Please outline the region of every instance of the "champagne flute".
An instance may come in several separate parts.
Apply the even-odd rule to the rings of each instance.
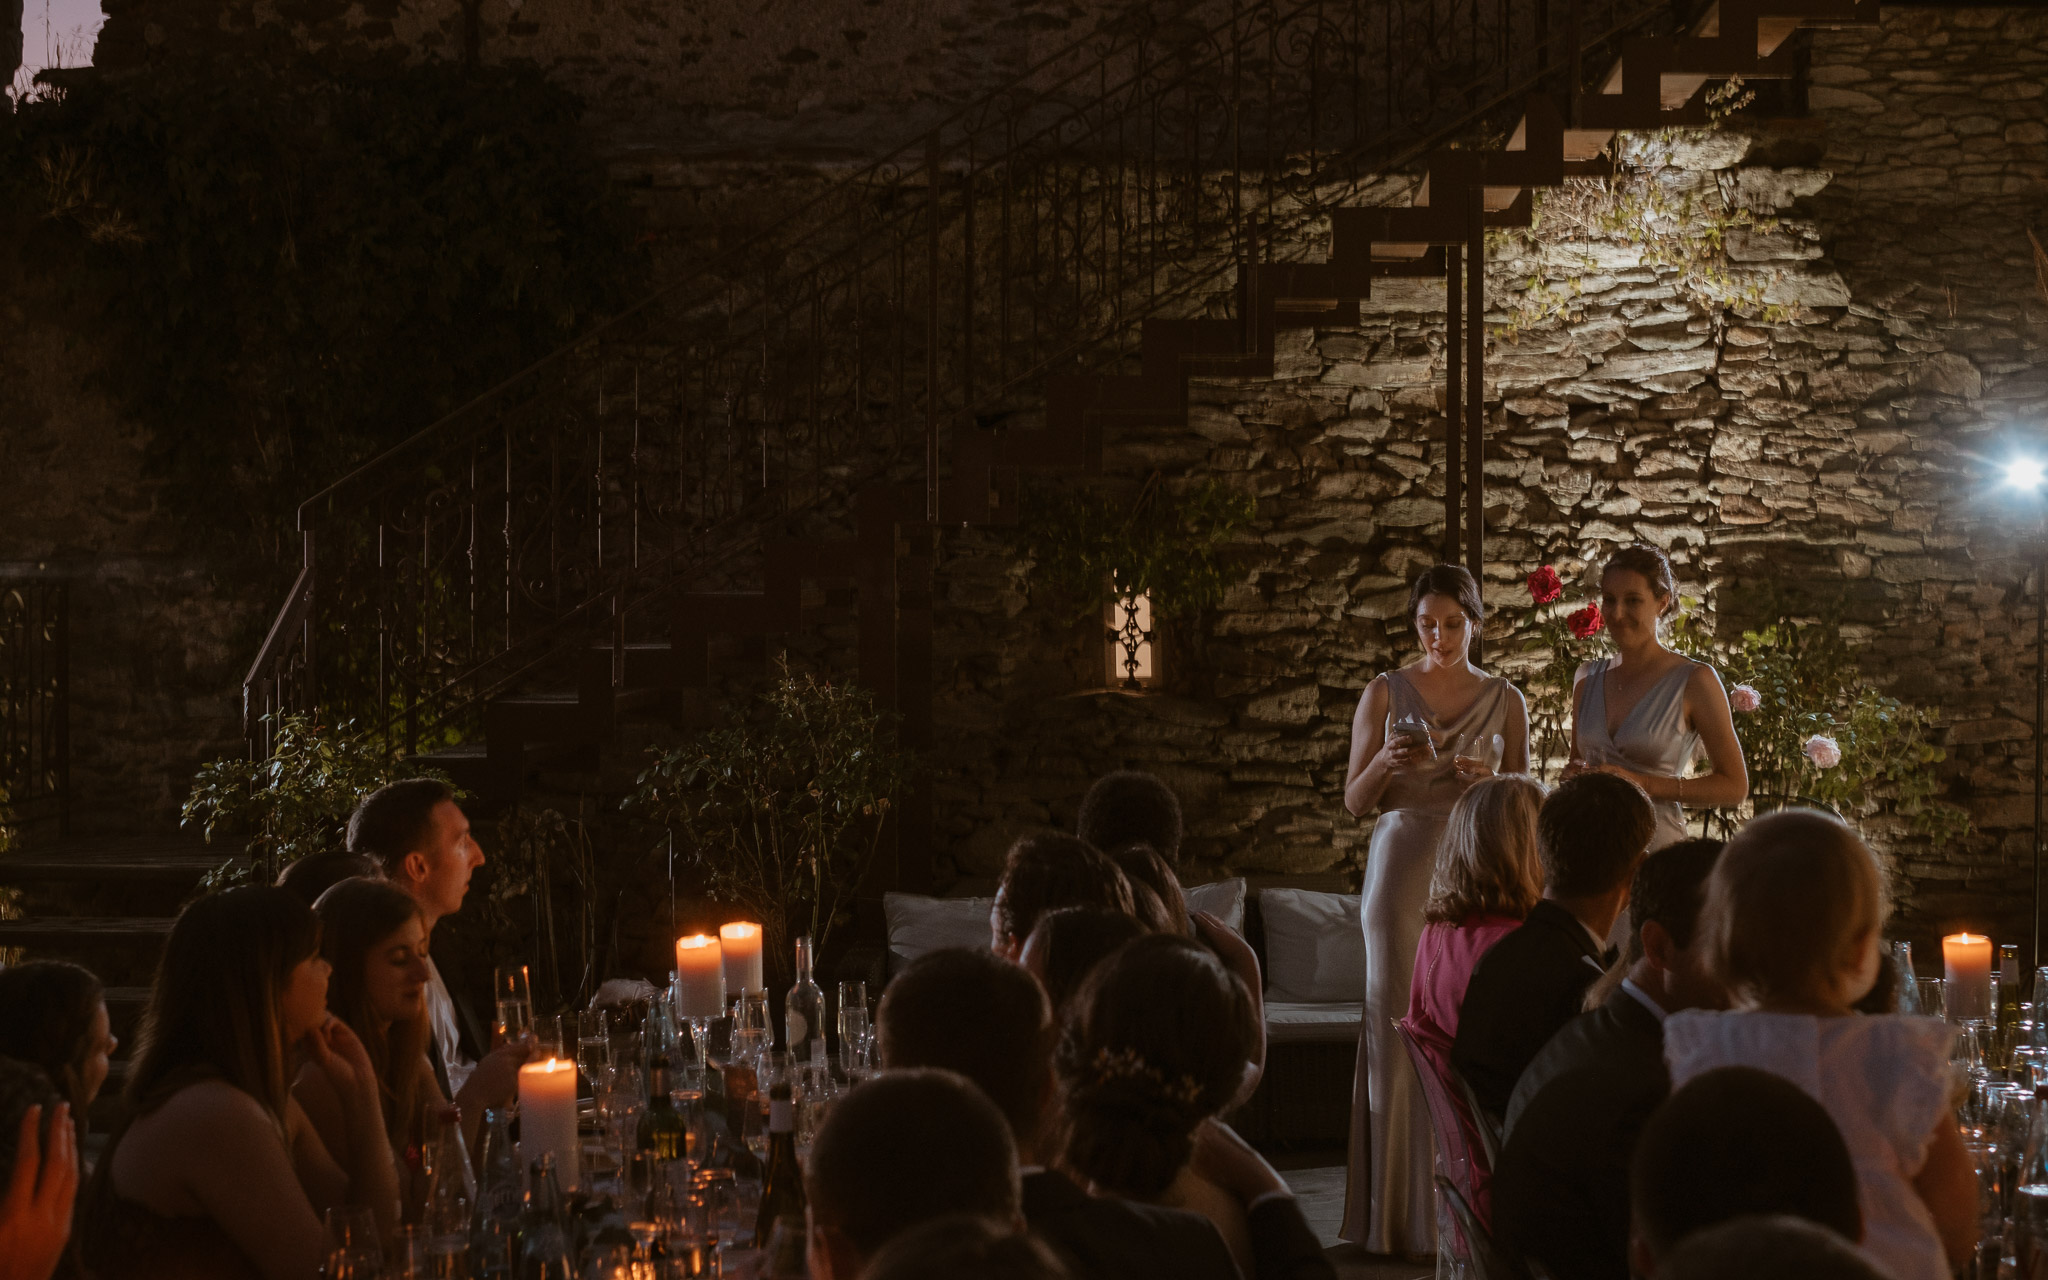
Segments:
[[[528,969],[525,965],[498,967],[495,972],[496,1013],[495,1040],[499,1045],[519,1040],[530,1034],[533,1028],[533,1020]]]
[[[594,1094],[612,1066],[610,1031],[607,1013],[603,1010],[579,1012],[576,1016],[578,1031],[576,1043],[577,1060]]]

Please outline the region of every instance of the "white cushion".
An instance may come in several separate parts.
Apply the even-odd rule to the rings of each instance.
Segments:
[[[1360,1003],[1364,1002],[1365,950],[1360,921],[1360,896],[1278,888],[1261,891],[1260,906],[1265,935],[1269,1002]]]
[[[1244,930],[1246,883],[1244,877],[1234,877],[1221,881],[1182,889],[1187,908],[1190,912],[1203,911],[1215,916],[1241,936]]]
[[[1353,1043],[1358,1039],[1363,1013],[1363,1003],[1303,1003],[1268,1001],[1265,1006],[1268,1043]]]
[[[930,951],[951,947],[988,948],[991,940],[990,914],[994,901],[993,897],[941,898],[889,891],[883,896],[890,954],[890,973],[900,972],[907,964]]]

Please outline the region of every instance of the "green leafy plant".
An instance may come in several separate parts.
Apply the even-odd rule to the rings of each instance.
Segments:
[[[1535,195],[1529,228],[1488,232],[1490,256],[1496,259],[1535,254],[1541,245],[1587,245],[1583,268],[1558,279],[1530,273],[1515,293],[1509,320],[1496,331],[1504,340],[1515,342],[1522,332],[1556,321],[1574,323],[1583,318],[1584,276],[1597,270],[1589,248],[1594,241],[1636,249],[1643,265],[1656,270],[1680,296],[1705,311],[1740,310],[1754,312],[1767,321],[1783,320],[1787,309],[1763,301],[1774,275],[1732,268],[1727,253],[1727,238],[1737,230],[1771,231],[1778,220],[1730,201],[1714,181],[1700,182],[1676,166],[1677,146],[1718,128],[1754,96],[1737,77],[1708,91],[1709,127],[1617,134],[1603,154],[1614,163],[1614,173],[1608,178],[1575,177]]]
[[[182,809],[182,825],[199,827],[209,843],[222,836],[239,843],[242,851],[209,874],[207,888],[222,888],[260,873],[269,878],[305,856],[344,849],[347,818],[362,798],[383,785],[406,778],[442,776],[385,753],[351,723],[336,727],[321,726],[310,714],[289,713],[269,718],[273,726],[273,749],[267,758],[224,757],[202,765]]]
[[[735,707],[722,724],[681,747],[653,751],[654,763],[640,775],[628,808],[669,829],[678,859],[702,869],[712,897],[752,912],[764,925],[767,962],[780,983],[789,981],[791,937],[808,931],[821,954],[834,927],[850,919],[855,894],[879,846],[885,818],[913,775],[916,762],[893,742],[893,716],[876,708],[872,695],[860,686],[791,673],[785,666],[779,681],[752,706]]]
[[[531,913],[532,946],[519,954],[533,959],[536,997],[544,1008],[583,1003],[608,971],[606,915],[614,924],[621,893],[620,876],[636,868],[633,859],[599,859],[589,826],[580,816],[572,818],[553,808],[518,804],[497,819],[488,894],[484,907],[496,941],[523,934],[525,912]],[[563,933],[570,933],[573,980],[563,980]],[[563,888],[572,889],[573,896],[564,901]]]
[[[1043,485],[1030,494],[1018,534],[1018,551],[1032,562],[1032,575],[1078,618],[1090,617],[1113,595],[1150,592],[1155,616],[1188,617],[1219,604],[1229,580],[1223,555],[1227,544],[1249,528],[1256,514],[1256,500],[1211,479],[1175,493],[1161,484],[1156,472],[1133,503],[1098,488]]]

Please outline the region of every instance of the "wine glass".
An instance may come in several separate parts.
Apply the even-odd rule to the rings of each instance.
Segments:
[[[866,997],[866,982],[857,981],[843,981],[839,984],[838,1023],[838,1039],[841,1071],[849,1070],[857,1046],[863,1042],[869,1033],[870,1023]]]
[[[495,970],[496,1018],[494,1033],[495,1042],[500,1045],[521,1039],[532,1032],[533,1020],[528,969],[525,965],[500,967]]]
[[[543,1015],[533,1019],[534,1060],[558,1059],[566,1057],[565,1046],[575,1043],[573,1037],[565,1033],[564,1020],[560,1015]]]
[[[325,1213],[325,1224],[328,1241],[328,1259],[326,1273],[332,1280],[346,1277],[350,1280],[370,1280],[381,1275],[383,1256],[372,1211],[365,1206],[332,1206]]]
[[[582,1011],[575,1015],[577,1024],[577,1060],[594,1094],[612,1063],[610,1028],[606,1010]]]
[[[1946,1018],[1945,995],[1945,981],[1940,978],[1916,978],[1914,982],[1919,1013],[1923,1016]]]

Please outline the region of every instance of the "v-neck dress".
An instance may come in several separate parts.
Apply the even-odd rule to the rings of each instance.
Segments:
[[[1610,657],[1595,660],[1586,674],[1576,718],[1578,755],[1590,765],[1614,763],[1644,774],[1678,778],[1701,756],[1701,736],[1685,722],[1684,692],[1694,671],[1703,668],[1720,678],[1711,665],[1685,660],[1651,685],[1629,711],[1616,732],[1609,733],[1605,676],[1616,660]],[[1656,826],[1649,848],[1653,851],[1688,838],[1684,808],[1674,799],[1655,800]]]
[[[1505,677],[1489,677],[1467,709],[1447,723],[1438,720],[1403,670],[1386,672],[1390,723],[1412,716],[1428,724],[1438,753],[1434,763],[1392,775],[1382,796],[1369,847],[1360,903],[1366,954],[1365,997],[1352,1106],[1345,1218],[1340,1235],[1372,1252],[1417,1255],[1436,1249],[1433,1139],[1424,1100],[1393,1022],[1406,1014],[1410,1001],[1412,973],[1439,842],[1451,809],[1462,790],[1452,763],[1457,754],[1481,754],[1476,746],[1494,734],[1505,734],[1521,695]]]

